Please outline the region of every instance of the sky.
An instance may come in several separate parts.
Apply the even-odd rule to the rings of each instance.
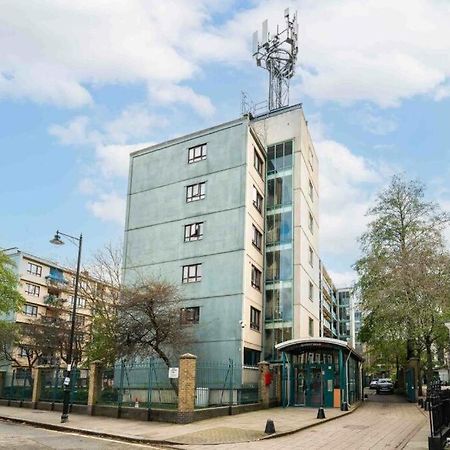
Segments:
[[[291,82],[291,104],[302,103],[320,161],[320,255],[337,286],[344,286],[354,278],[352,266],[359,254],[358,238],[369,220],[366,213],[378,193],[395,173],[404,173],[408,179],[419,179],[427,185],[427,198],[450,210],[450,7],[448,0],[300,0],[296,1],[176,0],[82,0],[75,2],[58,0],[0,0],[0,198],[2,209],[0,224],[0,248],[15,247],[68,264],[75,259],[76,250],[73,246],[53,247],[48,242],[57,229],[72,235],[84,234],[84,258],[108,243],[123,240],[129,153],[134,150],[241,116],[241,91],[245,91],[255,103],[267,98],[268,80],[266,71],[256,66],[251,54],[251,35],[267,17],[272,34],[282,22],[286,6],[299,13],[299,53],[296,73]]]

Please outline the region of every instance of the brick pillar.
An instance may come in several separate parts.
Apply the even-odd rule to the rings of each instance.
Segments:
[[[40,399],[41,386],[42,376],[42,369],[38,367],[32,369],[33,386],[32,395],[32,407],[33,409],[37,409],[39,399]]]
[[[97,402],[98,396],[101,390],[102,382],[103,367],[101,363],[97,361],[90,364],[89,376],[88,397],[88,415],[94,415],[95,406]]]
[[[269,362],[263,361],[258,363],[259,375],[259,398],[261,403],[265,408],[269,408],[270,398],[270,384],[266,384],[266,377],[270,377],[270,373]]]
[[[181,356],[179,362],[178,402],[178,409],[177,422],[183,424],[192,422],[194,418],[195,398],[196,372],[196,362],[197,356],[188,353]]]

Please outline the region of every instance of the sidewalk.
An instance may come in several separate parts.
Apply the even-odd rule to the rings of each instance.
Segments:
[[[149,444],[213,444],[246,442],[285,435],[349,414],[353,411],[343,412],[335,408],[325,410],[326,419],[316,419],[317,408],[274,408],[236,415],[215,418],[183,425],[155,422],[148,422],[74,414],[70,414],[68,423],[60,424],[60,413],[55,412],[13,407],[0,406],[0,419],[4,419],[60,431],[77,432],[82,434],[102,436],[130,442],[137,442]],[[269,436],[265,435],[264,431],[267,419],[273,419],[277,434]]]

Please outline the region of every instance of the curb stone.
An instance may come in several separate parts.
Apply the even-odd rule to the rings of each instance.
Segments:
[[[158,439],[135,438],[131,436],[126,436],[75,428],[35,421],[27,419],[23,419],[0,415],[0,420],[8,422],[23,424],[55,431],[78,434],[95,437],[112,439],[117,441],[158,446],[166,448],[176,449],[180,447],[194,444],[185,444],[170,440]],[[253,441],[241,441],[244,442],[255,442],[270,439],[274,439],[296,433],[300,431],[314,427],[326,422],[338,419],[352,413],[361,406],[363,405],[363,402],[358,402],[351,410],[343,414],[326,419],[301,427],[295,429],[282,432],[260,438]],[[205,443],[197,443],[194,445],[218,445],[222,443],[211,444]],[[230,442],[224,442],[224,444]]]

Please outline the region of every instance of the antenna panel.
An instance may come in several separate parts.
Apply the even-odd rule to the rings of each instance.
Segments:
[[[268,41],[268,19],[267,19],[263,21],[262,26],[262,40],[261,44],[263,45],[267,43]]]
[[[258,51],[258,31],[255,31],[252,36],[252,49],[253,55],[256,55]]]

